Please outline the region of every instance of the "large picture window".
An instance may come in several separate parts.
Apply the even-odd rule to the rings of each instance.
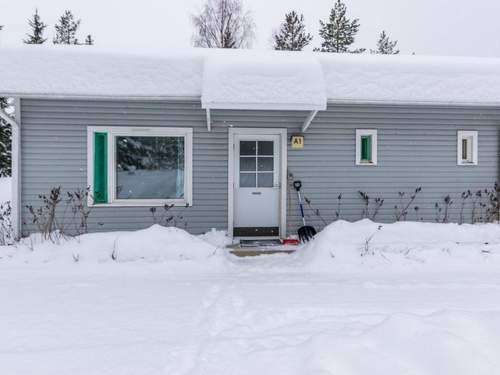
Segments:
[[[192,129],[174,128],[137,128],[115,127],[91,127],[88,132],[89,140],[89,184],[92,188],[94,204],[127,205],[140,205],[144,206],[169,204],[184,205],[191,205],[192,157]]]

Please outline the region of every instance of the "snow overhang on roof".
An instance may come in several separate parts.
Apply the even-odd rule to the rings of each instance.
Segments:
[[[238,54],[230,53],[209,54],[206,58],[204,66],[201,102],[203,108],[210,109],[290,110],[305,110],[314,111],[326,109],[327,101],[325,82],[323,72],[318,60],[311,55],[272,52],[262,53],[244,51]]]
[[[500,106],[500,59],[410,56],[391,56],[269,51],[192,49],[130,53],[111,53],[94,47],[54,46],[25,46],[16,49],[0,48],[0,96],[82,97],[95,98],[149,98],[163,100],[177,98],[201,99],[202,105],[208,112],[211,108],[311,110],[311,117],[315,111],[326,109],[327,101],[355,103],[360,102],[426,104],[485,105]]]
[[[11,49],[0,49],[0,95],[7,96],[85,97],[98,98],[104,97],[115,98],[125,97],[142,98],[191,97],[199,98],[202,78],[203,57],[193,51],[187,51],[181,54],[174,53],[167,55],[115,54],[104,52],[83,46],[78,47],[70,46],[27,46],[23,48]]]
[[[500,106],[500,59],[490,58],[442,57],[421,56],[379,55],[321,54],[319,58],[324,72],[328,99],[333,102],[359,102],[419,104],[489,105]]]

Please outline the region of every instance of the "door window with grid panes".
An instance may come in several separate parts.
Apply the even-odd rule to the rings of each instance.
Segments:
[[[239,168],[240,172],[239,179],[239,184],[241,188],[258,188],[273,187],[274,183],[274,141],[262,141],[242,140],[240,143],[240,153]]]

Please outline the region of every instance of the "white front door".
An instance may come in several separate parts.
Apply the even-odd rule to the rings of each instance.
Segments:
[[[247,134],[236,134],[234,140],[234,224],[233,235],[239,237],[276,237],[280,235],[280,198],[281,194],[280,167],[281,142],[280,135],[264,134],[259,135]]]

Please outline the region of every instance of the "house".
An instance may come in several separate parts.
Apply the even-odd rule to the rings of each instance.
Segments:
[[[89,205],[93,207],[89,220],[90,231],[133,230],[153,224],[151,207],[175,205],[171,211],[191,233],[201,233],[215,227],[239,237],[276,237],[294,233],[301,222],[292,180],[302,180],[304,194],[308,199],[307,220],[319,228],[338,217],[355,221],[366,215],[359,191],[369,195],[371,216],[375,197],[385,200],[374,219],[385,223],[395,220],[395,206],[405,203],[418,186],[423,188],[408,212],[407,220],[435,221],[448,194],[454,202],[449,208],[449,221],[459,221],[461,192],[491,188],[499,176],[500,61],[495,59],[449,58],[406,56],[372,56],[277,52],[195,50],[146,55],[104,53],[93,49],[29,47],[0,50],[0,96],[15,96],[17,109],[13,130],[13,209],[17,233],[25,234],[35,230],[27,206],[40,206],[39,195],[57,186],[69,191],[90,187]],[[466,221],[470,221],[470,202],[466,203]]]

